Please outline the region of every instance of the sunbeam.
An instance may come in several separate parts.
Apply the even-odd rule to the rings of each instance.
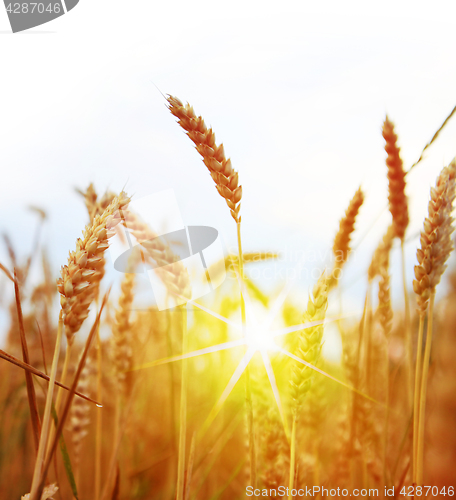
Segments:
[[[332,376],[324,371],[294,355],[288,351],[282,348],[279,348],[279,351],[285,355],[305,365],[315,371],[334,381],[350,390],[371,401],[382,406],[386,406],[380,402],[360,391],[346,383]]]
[[[233,374],[219,399],[215,405],[210,412],[200,432],[204,434],[210,426],[218,414],[221,408],[243,373],[256,351],[252,348],[248,348],[245,354],[241,360]]]
[[[277,384],[273,369],[267,351],[262,348],[260,351],[272,390],[279,412],[287,439],[289,440],[290,438],[289,430],[287,420],[284,413],[281,401],[280,395]]]
[[[220,351],[240,346],[245,344],[245,340],[243,339],[236,340],[201,349],[184,354],[160,359],[132,368],[127,371],[135,371],[151,367],[157,366],[190,358],[202,355]]]

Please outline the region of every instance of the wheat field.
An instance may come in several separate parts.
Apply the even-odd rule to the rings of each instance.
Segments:
[[[243,253],[242,242],[250,236],[242,233],[242,172],[237,172],[212,130],[190,105],[168,95],[168,108],[197,150],[233,220],[232,229],[237,238],[237,253],[226,256],[227,282],[212,292],[209,311],[195,306],[187,270],[164,241],[128,207],[132,198],[126,193],[97,193],[92,185],[80,191],[87,215],[87,225],[56,275],[45,249],[39,245],[25,259],[5,237],[10,261],[1,263],[2,281],[8,291],[9,325],[0,361],[0,498],[107,500],[111,499],[216,500],[252,497],[321,498],[353,495],[389,498],[454,496],[456,453],[456,335],[456,273],[445,269],[454,245],[452,212],[456,189],[456,160],[444,167],[430,190],[428,214],[423,223],[413,276],[407,276],[404,247],[409,221],[407,174],[413,167],[404,167],[393,122],[386,116],[383,128],[390,223],[362,277],[367,286],[363,309],[357,317],[327,315],[328,306],[345,293],[340,278],[351,256],[354,233],[361,231],[356,222],[366,196],[361,189],[347,195],[347,212],[334,215],[340,222],[333,244],[331,265],[316,279],[306,301],[298,305],[287,296],[277,304],[247,272],[260,262],[273,262],[277,255],[267,251]],[[170,296],[184,297],[184,304],[168,310],[135,308],[138,258],[132,253],[119,290],[113,290],[105,277],[106,255],[110,239],[118,234],[125,227],[142,250],[143,259],[164,269],[159,275]],[[284,331],[273,338],[270,332],[253,330],[247,320],[253,302],[279,317]],[[336,326],[342,340],[341,362],[330,361],[321,354],[326,324]],[[395,303],[391,297],[392,266],[389,259],[393,251],[402,255],[402,300]],[[30,267],[40,268],[41,282],[30,284]],[[445,297],[435,300],[440,281],[450,283]],[[38,210],[40,225],[46,224],[46,214]],[[233,338],[232,321],[240,326]]]

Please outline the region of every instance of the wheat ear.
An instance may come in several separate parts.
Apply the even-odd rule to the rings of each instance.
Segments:
[[[454,159],[449,166],[444,168],[437,179],[435,188],[431,188],[431,198],[428,208],[429,215],[424,222],[424,228],[420,237],[421,248],[417,250],[418,264],[415,268],[415,278],[413,285],[417,298],[420,320],[415,381],[414,416],[414,482],[421,485],[423,472],[424,432],[424,423],[427,381],[432,337],[432,325],[433,307],[436,287],[446,267],[446,262],[453,248],[451,236],[454,229],[452,224],[454,220],[451,216],[455,194],[456,161]],[[424,359],[421,367],[421,354],[425,314],[429,304],[428,324]]]
[[[81,400],[81,398],[75,398],[71,407],[68,419],[68,429],[70,433],[74,451],[74,458],[75,478],[78,489],[80,486],[79,482],[80,476],[80,467],[81,449],[82,441],[88,433],[90,407],[87,401]],[[92,379],[96,372],[95,362],[92,349],[88,355],[87,361],[81,373],[77,386],[78,391],[88,395],[91,392],[92,384]]]
[[[402,160],[400,156],[400,150],[397,144],[397,136],[394,131],[394,124],[386,117],[383,125],[382,134],[385,140],[385,150],[387,153],[386,163],[388,168],[389,194],[389,208],[392,215],[395,235],[402,240],[409,222],[408,209],[408,203],[405,191],[405,173]]]
[[[121,285],[121,294],[119,300],[118,307],[115,315],[116,319],[116,323],[113,329],[113,344],[114,364],[119,386],[124,386],[127,371],[131,368],[132,351],[128,336],[131,328],[130,312],[134,297],[133,290],[135,283],[135,274],[131,273],[126,273]]]
[[[303,317],[303,323],[308,323],[318,321],[323,323],[309,327],[299,333],[298,342],[295,354],[303,360],[315,366],[319,358],[322,344],[322,338],[324,329],[323,322],[326,314],[328,293],[327,279],[323,274],[313,289],[313,297],[310,297],[307,305],[307,309]],[[310,389],[314,375],[314,370],[300,363],[294,363],[292,366],[291,380],[292,412],[293,421],[291,438],[289,487],[291,492],[294,484],[296,456],[296,433],[298,420],[298,416],[304,397]]]
[[[83,239],[77,239],[76,250],[70,253],[67,265],[63,266],[61,270],[61,276],[57,283],[58,290],[61,295],[60,303],[64,316],[65,331],[69,346],[73,343],[75,333],[80,329],[89,312],[89,307],[95,297],[98,290],[98,285],[104,273],[104,263],[103,254],[109,245],[108,240],[114,233],[113,229],[121,220],[120,211],[126,207],[130,200],[123,192],[110,203],[101,216],[96,216],[83,232]]]
[[[382,268],[389,266],[389,258],[393,243],[395,235],[395,231],[393,225],[390,225],[382,239],[374,252],[370,265],[368,269],[368,281],[370,282],[374,280],[376,276],[380,276],[381,274]]]
[[[333,246],[333,252],[335,259],[333,271],[329,281],[329,286],[330,288],[336,284],[337,280],[340,276],[340,271],[342,267],[347,260],[351,250],[350,246],[351,236],[354,230],[355,222],[360,208],[364,200],[364,195],[360,187],[351,200],[343,218],[340,220],[339,229],[336,235]]]
[[[214,181],[218,192],[225,200],[231,212],[232,216],[237,223],[241,220],[239,214],[242,195],[242,186],[238,186],[238,174],[232,167],[230,159],[226,159],[223,144],[217,146],[215,140],[215,135],[212,130],[207,128],[203,119],[201,116],[196,116],[193,109],[188,103],[185,105],[177,98],[170,95],[167,100],[169,105],[169,110],[178,120],[179,125],[184,129],[189,137],[194,143]]]

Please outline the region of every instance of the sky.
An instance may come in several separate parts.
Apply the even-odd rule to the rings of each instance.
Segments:
[[[294,251],[328,252],[346,206],[360,184],[367,196],[356,227],[355,244],[360,243],[347,276],[349,306],[357,307],[369,258],[388,223],[386,166],[381,129],[386,113],[395,124],[406,169],[418,158],[424,146],[456,104],[456,40],[453,35],[456,6],[453,2],[270,1],[218,2],[82,0],[72,11],[54,21],[22,33],[12,34],[5,10],[0,5],[0,162],[2,173],[0,188],[1,232],[9,234],[20,255],[28,255],[37,218],[27,207],[34,204],[49,213],[42,240],[49,249],[56,275],[86,222],[85,209],[75,188],[85,189],[92,181],[99,192],[124,189],[136,198],[173,188],[186,224],[215,226],[221,233],[227,249],[236,245],[236,227],[196,151],[165,106],[163,95],[169,93],[191,103],[224,145],[243,186],[242,217],[243,244],[246,251],[272,251],[291,256],[287,267],[295,266]],[[422,163],[407,177],[411,219],[407,248],[408,276],[412,277],[418,234],[427,211],[429,190],[441,168],[456,155],[456,120],[449,123]],[[262,283],[268,290],[278,289],[280,282]],[[0,248],[0,262],[8,262],[4,248]]]

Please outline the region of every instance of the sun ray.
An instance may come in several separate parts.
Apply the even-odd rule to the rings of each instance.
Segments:
[[[314,321],[291,326],[276,330],[271,331],[271,335],[275,337],[277,336],[284,335],[309,328],[315,326],[317,326],[324,323],[328,323],[338,321],[354,315],[355,314],[346,314],[348,315],[343,315],[332,317],[327,317],[322,320],[318,320]]]
[[[198,303],[191,300],[188,300],[188,304],[189,304],[198,308],[219,320],[238,330],[242,331],[242,325],[237,323],[233,322],[227,318],[224,317],[217,313]]]
[[[248,347],[218,401],[210,412],[200,431],[200,436],[204,435],[220,411],[224,403],[247,367],[254,354],[260,352],[268,377],[274,397],[282,422],[287,439],[290,437],[288,426],[281,401],[280,394],[268,353],[268,339],[271,344],[270,348],[290,357],[340,384],[345,387],[376,403],[382,404],[351,386],[274,344],[273,337],[284,335],[325,323],[339,320],[351,315],[339,316],[292,326],[273,331],[270,328],[278,312],[289,294],[302,266],[302,262],[300,260],[295,267],[293,276],[289,279],[272,306],[268,311],[266,320],[260,324],[255,316],[252,302],[247,289],[237,269],[235,270],[239,286],[243,294],[246,306],[247,317],[250,323],[247,327],[247,337],[197,350],[186,354],[156,360],[132,369],[132,371],[164,364],[244,345]],[[238,330],[242,331],[242,325],[235,323],[204,306],[189,299],[188,303]],[[260,330],[264,331],[264,335],[259,335]]]
[[[135,371],[151,367],[157,366],[190,358],[202,355],[220,351],[240,346],[245,344],[245,339],[238,339],[236,340],[211,346],[184,354],[160,359],[132,368],[127,371]]]
[[[217,402],[210,412],[205,422],[200,430],[201,436],[204,435],[218,414],[221,408],[243,373],[256,351],[252,348],[248,348],[245,354],[239,363],[237,367],[224,390],[222,394]]]
[[[324,371],[294,355],[288,351],[282,348],[279,348],[279,352],[280,352],[301,363],[332,380],[354,392],[367,399],[373,402],[382,406],[385,406],[384,403],[378,401],[353,387],[346,383],[332,376]]]
[[[246,286],[244,280],[242,280],[239,271],[235,266],[235,271],[239,287],[241,291],[246,306],[247,320],[251,320],[254,326],[258,325],[258,321],[254,312],[254,307],[253,309],[251,298],[249,294]],[[242,329],[242,324],[241,327]]]
[[[290,435],[287,420],[284,413],[279,391],[273,369],[270,360],[268,353],[265,349],[261,349],[260,351],[263,361],[273,393],[279,412],[287,439],[290,440]]]

